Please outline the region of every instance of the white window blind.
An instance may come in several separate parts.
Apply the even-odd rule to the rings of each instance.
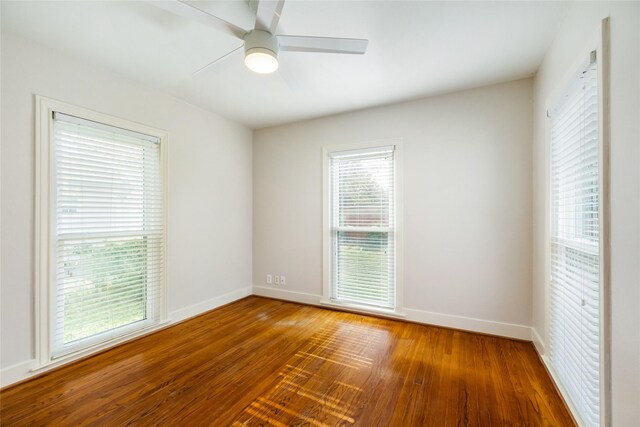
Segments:
[[[551,261],[550,324],[550,361],[559,379],[585,424],[589,426],[600,426],[600,230],[599,213],[600,195],[597,66],[592,62],[581,75],[575,79],[550,113],[551,123],[551,200],[552,212],[550,248]]]
[[[159,321],[159,305],[163,271],[163,206],[160,141],[155,137],[59,113],[54,113],[53,134],[53,208],[52,217],[54,237],[52,267],[53,273],[51,354],[56,357],[144,328]]]
[[[333,254],[332,271],[332,300],[355,303],[387,308],[395,308],[395,182],[394,146],[371,149],[337,152],[331,154],[331,225]]]

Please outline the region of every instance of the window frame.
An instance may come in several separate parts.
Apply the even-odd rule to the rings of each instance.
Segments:
[[[543,361],[578,425],[584,426],[584,422],[555,371],[547,354],[550,341],[551,317],[551,257],[553,217],[551,151],[551,122],[549,113],[565,93],[573,80],[582,73],[584,66],[591,54],[595,51],[598,79],[599,165],[599,208],[600,230],[599,240],[600,278],[599,324],[600,344],[600,426],[611,426],[610,357],[610,201],[609,185],[610,179],[609,161],[610,137],[609,84],[610,80],[609,37],[609,18],[605,18],[600,23],[597,30],[591,39],[586,40],[585,47],[580,52],[556,87],[550,94],[545,103],[545,200],[545,237],[544,244],[545,260],[544,293],[545,303],[544,312],[545,318],[544,339],[545,343]]]
[[[116,117],[38,95],[35,95],[35,231],[35,260],[34,267],[35,295],[34,314],[36,363],[32,371],[46,370],[81,358],[164,327],[168,323],[166,298],[167,290],[167,217],[168,183],[167,174],[168,132],[128,120]],[[160,170],[163,216],[162,249],[164,256],[164,266],[159,285],[160,295],[157,307],[159,314],[159,320],[147,326],[118,336],[57,357],[52,357],[54,316],[51,299],[54,291],[55,247],[55,215],[53,198],[55,194],[53,143],[53,112],[58,112],[88,120],[145,134],[158,138],[160,145]],[[127,330],[127,324],[117,329]]]
[[[320,304],[353,311],[403,318],[407,314],[403,311],[404,303],[403,274],[403,207],[402,138],[389,138],[365,142],[326,146],[322,147],[322,194],[323,202],[322,225],[322,252],[323,274],[323,289]],[[337,152],[374,149],[389,146],[395,146],[394,155],[395,185],[395,282],[395,308],[389,309],[362,304],[336,301],[331,298],[332,294],[334,272],[333,265],[332,202],[331,154]]]

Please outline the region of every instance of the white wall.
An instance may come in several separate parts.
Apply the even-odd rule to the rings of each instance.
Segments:
[[[2,106],[2,187],[1,339],[2,384],[6,384],[25,375],[34,357],[34,130],[34,93],[170,131],[169,132],[168,205],[168,311],[173,320],[184,318],[249,293],[251,284],[252,162],[252,132],[247,128],[174,98],[129,81],[107,71],[69,58],[15,36],[2,33]]]
[[[601,19],[610,16],[611,42],[610,114],[611,118],[610,186],[611,208],[611,318],[612,426],[640,426],[640,181],[639,169],[640,119],[640,3],[594,2],[576,2],[571,8],[559,33],[549,50],[535,79],[534,92],[534,228],[533,325],[538,337],[537,347],[544,352],[545,328],[545,236],[547,209],[545,189],[545,103],[581,54],[590,47],[587,42],[596,33]]]
[[[255,293],[314,303],[318,302],[322,289],[322,232],[321,147],[391,138],[403,138],[404,202],[404,303],[410,319],[530,339],[531,313],[531,201],[532,81],[528,79],[463,92],[254,131],[254,202],[253,281]],[[285,275],[288,282],[284,288],[265,285],[266,273]]]

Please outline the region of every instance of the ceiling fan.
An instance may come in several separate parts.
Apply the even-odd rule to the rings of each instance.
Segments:
[[[263,74],[275,72],[278,68],[278,52],[304,52],[350,54],[365,54],[369,40],[363,39],[301,36],[275,35],[285,0],[249,0],[250,5],[256,10],[256,18],[254,28],[250,30],[244,29],[200,9],[187,2],[178,0],[164,1],[149,1],[156,6],[189,19],[196,20],[235,37],[243,41],[243,45],[220,57],[198,70],[194,74],[202,71],[244,47],[245,65],[254,72]]]

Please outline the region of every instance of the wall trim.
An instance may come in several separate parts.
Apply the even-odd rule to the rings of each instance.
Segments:
[[[332,183],[331,154],[354,150],[365,150],[393,146],[394,156],[394,164],[395,223],[393,228],[395,237],[395,259],[394,263],[395,277],[395,305],[393,309],[397,312],[403,312],[404,290],[404,244],[403,229],[404,207],[403,160],[403,137],[391,137],[374,140],[370,140],[349,144],[326,146],[322,147],[322,273],[322,291],[325,303],[331,299],[333,291],[333,250],[332,199]]]
[[[253,286],[253,295],[254,295],[279,299],[306,304],[321,306],[320,302],[322,298],[322,296],[318,294],[312,294],[301,292],[261,286]]]
[[[531,327],[522,325],[499,322],[453,315],[437,313],[414,309],[406,308],[402,311],[407,315],[403,319],[412,322],[456,329],[485,334],[493,335],[527,341],[531,341],[532,337]],[[322,303],[323,299],[321,295],[298,292],[261,286],[253,286],[253,295],[268,297],[317,306],[326,308],[328,306]],[[381,313],[367,313],[362,310],[353,310],[344,308],[345,311],[355,311],[366,314],[381,316]],[[335,308],[340,309],[340,307],[331,306]]]
[[[534,341],[534,350],[536,351],[537,355],[551,380],[557,392],[574,421],[579,427],[585,427],[586,425],[582,420],[575,406],[571,401],[566,390],[558,379],[557,375],[551,365],[547,356],[540,352]],[[536,328],[532,328],[532,337],[535,333],[536,338],[541,338],[535,329]]]
[[[32,376],[33,376],[32,368],[36,365],[37,359],[32,359],[27,361],[18,363],[8,367],[4,368],[0,371],[0,386],[4,387],[14,383],[20,382]]]
[[[34,271],[34,314],[35,356],[38,361],[35,369],[47,368],[51,365],[58,366],[66,362],[55,359],[52,354],[55,349],[62,351],[59,356],[75,360],[82,356],[75,355],[91,354],[112,344],[113,340],[106,341],[102,340],[95,341],[82,339],[86,344],[67,348],[54,335],[55,314],[54,309],[56,266],[56,240],[55,231],[57,206],[55,184],[57,178],[55,170],[54,113],[61,113],[123,129],[156,137],[160,145],[160,166],[159,175],[161,188],[162,220],[163,221],[160,248],[166,260],[168,252],[168,215],[168,145],[169,135],[167,131],[36,94],[34,98],[35,104],[35,172]],[[163,325],[167,319],[167,279],[168,269],[166,263],[158,276],[159,296],[157,301],[147,300],[146,314],[150,317],[141,324],[148,324],[147,328],[154,329]],[[137,328],[134,334],[125,334],[125,328],[120,328],[117,342],[136,336],[144,334],[146,330]]]
[[[598,94],[599,178],[599,217],[601,226],[599,243],[600,275],[599,322],[600,344],[599,354],[600,360],[600,424],[607,427],[612,425],[611,358],[611,288],[610,193],[610,111],[610,27],[609,16],[601,20],[596,31],[583,48],[577,51],[577,58],[566,68],[563,76],[556,81],[556,87],[548,91],[545,108],[548,112],[554,100],[562,95],[565,87],[577,74],[582,72],[585,61],[590,60],[592,51],[596,51],[596,61],[598,69]],[[544,120],[545,132],[544,136],[545,156],[545,203],[544,261],[545,263],[544,284],[545,337],[550,336],[551,320],[551,263],[551,232],[552,214],[551,191],[550,122],[548,118]],[[575,407],[571,402],[565,388],[556,380],[557,376],[545,356],[540,356],[579,425],[584,425]],[[546,354],[535,347],[540,354]]]
[[[130,341],[134,340],[158,331],[175,325],[189,319],[230,303],[244,298],[252,294],[252,290],[251,285],[241,288],[195,304],[170,312],[168,321],[163,323],[157,327],[146,330],[141,333],[129,336],[126,336],[119,340],[109,343],[110,345],[97,348],[93,351],[85,353],[77,358],[61,361],[38,369],[38,359],[33,359],[4,368],[0,370],[0,387],[6,387],[70,364],[98,354]]]
[[[546,354],[546,349],[545,342],[541,337],[535,327],[531,327],[531,340],[540,356],[541,357]]]
[[[252,294],[252,289],[250,285],[221,295],[177,310],[171,311],[168,316],[170,324],[174,324],[188,319],[227,304],[246,297]]]
[[[165,323],[161,327],[140,335],[134,336],[116,344],[119,345],[176,324],[251,295],[261,296],[327,308],[322,302],[322,295],[273,288],[261,286],[247,286],[189,306],[169,312],[169,321]],[[408,308],[403,310],[406,316],[403,320],[424,324],[463,330],[472,332],[499,336],[516,339],[536,342],[537,331],[528,326],[479,319],[438,313]],[[34,359],[19,363],[0,370],[0,387],[5,387],[26,380],[30,378],[97,354],[108,349],[101,349],[93,353],[85,355],[81,358],[47,368],[33,371],[37,364],[38,360]],[[353,310],[348,309],[344,311],[354,311],[366,314],[381,315],[378,313],[367,313],[362,310]],[[537,346],[535,350],[540,353]]]
[[[433,312],[414,309],[404,308],[407,315],[407,320],[431,325],[463,330],[478,333],[493,335],[527,341],[531,341],[531,328],[528,326],[488,320],[474,318]]]

